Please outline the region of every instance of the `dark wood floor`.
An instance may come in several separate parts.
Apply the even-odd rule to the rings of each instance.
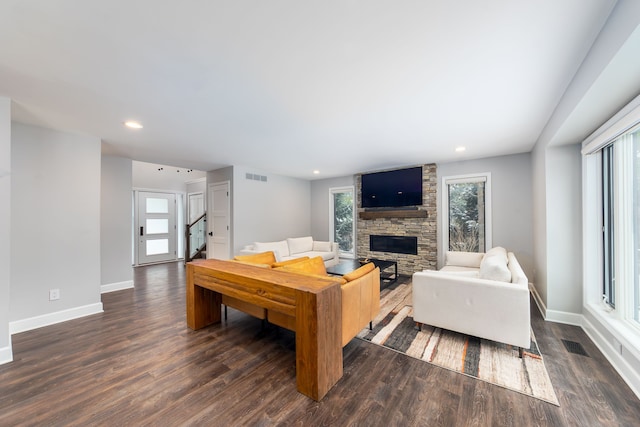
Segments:
[[[137,425],[168,426],[181,425],[420,426],[546,426],[631,426],[640,424],[640,402],[579,327],[544,322],[536,309],[532,310],[533,328],[560,402],[560,407],[424,363],[356,338],[344,348],[344,376],[319,403],[296,392],[294,334],[269,325],[263,332],[260,321],[230,309],[228,322],[198,331],[189,330],[185,323],[184,266],[178,263],[136,268],[134,289],[102,295],[105,313],[13,335],[14,362],[0,366],[0,426]],[[589,356],[567,353],[560,339],[580,342]]]

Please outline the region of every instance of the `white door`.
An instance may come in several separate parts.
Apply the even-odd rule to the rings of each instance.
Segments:
[[[211,184],[208,189],[209,213],[207,245],[208,250],[207,253],[209,258],[222,259],[230,259],[230,233],[229,220],[230,212],[229,181],[224,182]]]
[[[203,192],[198,192],[194,193],[188,193],[188,216],[189,220],[188,223],[191,224],[202,215],[205,211],[204,200],[204,196]]]
[[[175,194],[147,192],[138,192],[138,226],[136,231],[138,238],[138,264],[171,261],[176,259],[176,229],[175,225],[176,207]]]

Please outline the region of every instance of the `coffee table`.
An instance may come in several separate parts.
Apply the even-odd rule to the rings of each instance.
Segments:
[[[380,268],[380,281],[381,285],[380,288],[383,289],[391,284],[396,282],[398,278],[397,262],[394,261],[369,258],[367,259],[343,259],[336,265],[327,268],[327,273],[342,276],[349,273],[363,265],[371,261],[376,267]],[[391,267],[393,267],[393,272],[385,272]]]

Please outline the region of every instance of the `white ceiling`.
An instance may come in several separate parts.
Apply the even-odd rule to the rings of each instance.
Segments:
[[[240,164],[288,176],[315,179],[399,166],[527,152],[532,149],[611,11],[616,0],[471,0],[467,1],[421,0],[261,1],[55,0],[3,0],[0,5],[0,94],[13,99],[13,120],[101,137],[106,152],[148,162],[205,170]],[[145,128],[136,132],[121,125],[127,119],[139,120]],[[466,153],[455,153],[456,146],[466,146]]]

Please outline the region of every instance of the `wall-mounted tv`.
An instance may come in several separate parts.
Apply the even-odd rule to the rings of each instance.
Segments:
[[[361,185],[362,207],[367,208],[400,207],[413,206],[418,206],[422,205],[422,167],[409,168],[372,173],[362,175]]]

